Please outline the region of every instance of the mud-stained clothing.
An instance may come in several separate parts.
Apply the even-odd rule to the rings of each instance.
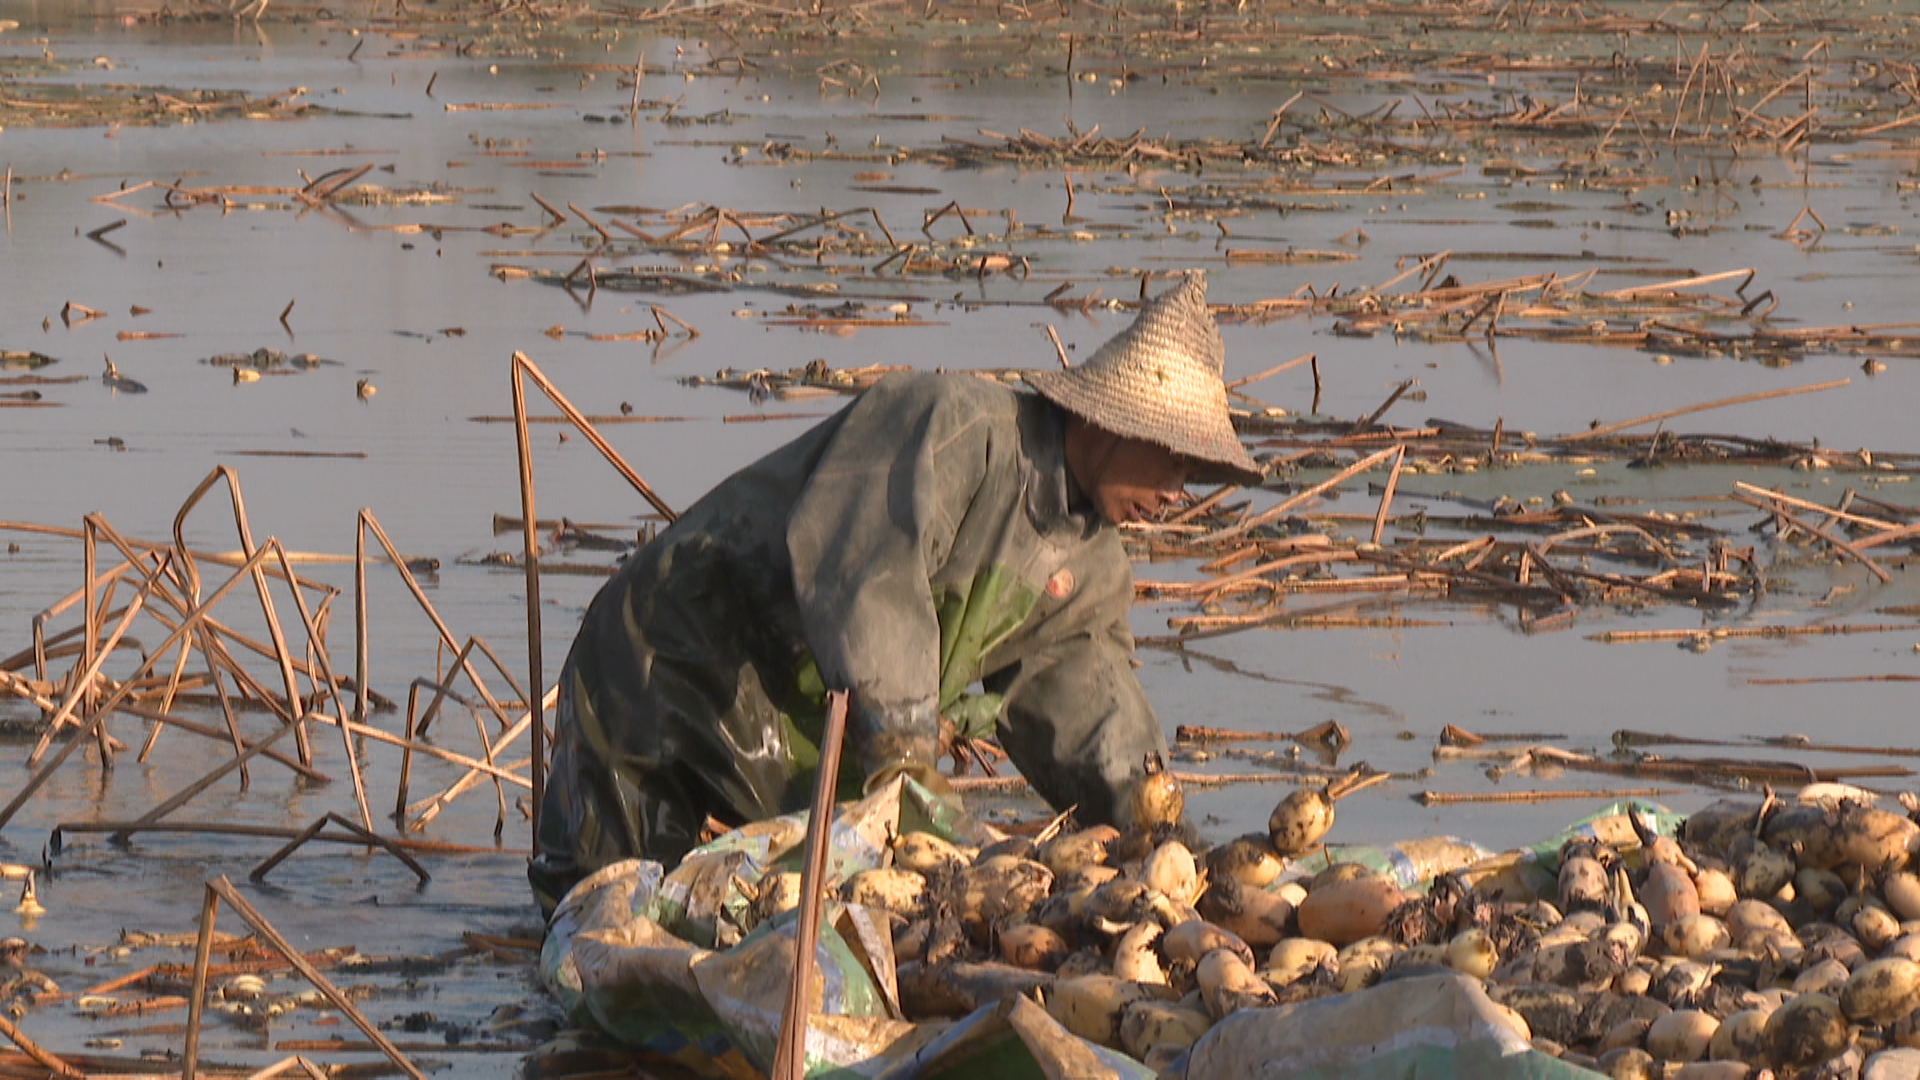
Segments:
[[[976,733],[991,729],[1042,797],[1091,821],[1115,821],[1148,752],[1165,750],[1164,735],[1131,667],[1131,568],[1118,536],[1073,490],[1064,459],[1064,414],[1050,402],[970,375],[899,374],[885,378],[835,416],[725,481],[630,558],[593,600],[561,674],[552,761],[530,877],[548,908],[579,878],[613,861],[642,855],[671,863],[696,843],[708,816],[728,826],[806,808],[813,786],[828,686],[853,691],[842,786],[849,791],[889,764],[933,765],[940,718]]]

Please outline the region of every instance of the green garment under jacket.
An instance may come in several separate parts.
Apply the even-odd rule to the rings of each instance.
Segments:
[[[993,728],[1017,767],[1054,807],[1077,805],[1083,821],[1116,821],[1147,753],[1166,750],[1164,735],[1131,667],[1131,568],[1116,531],[1073,494],[1064,460],[1064,414],[1050,402],[970,375],[899,374],[884,379],[835,416],[725,481],[629,559],[592,602],[562,672],[552,761],[531,877],[548,906],[581,877],[615,860],[642,856],[672,863],[695,844],[709,815],[729,827],[806,807],[811,796],[827,687],[851,689],[848,786],[892,763],[933,764],[940,717],[977,734]]]

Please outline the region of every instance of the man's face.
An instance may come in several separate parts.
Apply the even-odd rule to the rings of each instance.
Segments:
[[[1189,470],[1188,463],[1164,447],[1145,441],[1106,435],[1103,445],[1090,455],[1085,475],[1075,477],[1104,519],[1114,524],[1138,521],[1177,501],[1184,487]]]

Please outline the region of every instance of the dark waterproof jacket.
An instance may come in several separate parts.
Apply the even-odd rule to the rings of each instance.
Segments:
[[[899,374],[882,380],[838,414],[725,481],[629,559],[592,602],[561,675],[552,760],[531,876],[544,904],[551,905],[578,879],[615,860],[640,856],[673,863],[696,843],[709,816],[728,827],[804,808],[811,798],[828,687],[851,689],[848,787],[891,764],[934,764],[940,717],[975,732],[990,725],[1020,770],[1055,807],[1077,805],[1083,820],[1115,821],[1148,753],[1166,750],[1163,732],[1131,668],[1131,568],[1116,531],[1074,494],[1064,461],[1064,413],[1046,400],[969,375]]]

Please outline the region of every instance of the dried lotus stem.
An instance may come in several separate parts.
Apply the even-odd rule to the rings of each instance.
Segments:
[[[1678,408],[1598,427],[1563,437],[1560,442],[1571,443],[1599,438],[1630,428],[1707,410],[1782,397],[1833,389],[1849,385],[1851,379],[1841,379],[1805,386],[1753,393]]]
[[[1346,776],[1329,782],[1326,788],[1327,797],[1332,800],[1344,798],[1389,779],[1391,774],[1383,772],[1363,772],[1361,768],[1357,768]]]
[[[829,693],[829,705],[803,857],[802,900],[795,929],[794,967],[785,1002],[777,1049],[771,1076],[772,1080],[800,1080],[806,1073],[805,1035],[809,1028],[809,1007],[824,888],[829,824],[833,813],[838,767],[848,708],[848,695],[843,690]]]
[[[1440,806],[1470,804],[1519,804],[1563,800],[1578,800],[1585,799],[1608,800],[1645,797],[1649,798],[1670,796],[1681,793],[1680,789],[1658,788],[1634,788],[1628,789],[1552,790],[1513,792],[1452,793],[1446,792],[1422,791],[1413,798],[1423,806]]]
[[[41,1066],[51,1071],[54,1076],[65,1078],[78,1078],[85,1075],[55,1055],[39,1046],[18,1029],[4,1014],[0,1014],[0,1033],[17,1046],[28,1057]]]

